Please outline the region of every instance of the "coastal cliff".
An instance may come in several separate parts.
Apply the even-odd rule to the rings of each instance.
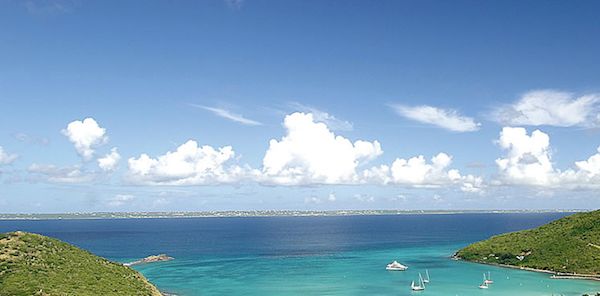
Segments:
[[[159,296],[162,294],[138,272],[130,268],[94,255],[62,241],[36,234],[22,232],[0,233],[0,296],[17,295],[141,295]]]
[[[458,251],[454,256],[458,259],[480,263],[500,265],[510,267],[555,273],[557,277],[575,277],[596,279],[600,278],[600,210],[574,214],[533,229],[498,235],[486,240],[472,244]]]

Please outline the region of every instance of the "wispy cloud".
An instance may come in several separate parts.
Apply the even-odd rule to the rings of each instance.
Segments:
[[[239,114],[237,114],[225,109],[194,104],[190,104],[190,106],[203,109],[209,111],[218,116],[235,122],[240,123],[245,125],[254,126],[263,125],[259,122],[251,119],[246,118]]]
[[[357,201],[362,202],[373,202],[375,201],[375,197],[371,195],[363,194],[355,194],[354,197]]]
[[[391,106],[400,116],[423,123],[429,124],[452,131],[461,132],[470,132],[479,130],[481,124],[476,122],[473,118],[464,116],[454,109],[444,109],[426,105],[416,106],[408,106],[396,104],[392,104]]]
[[[492,117],[500,123],[513,126],[517,125],[526,125],[537,126],[544,125],[564,127],[578,126],[589,127],[595,127],[600,126],[600,94],[586,94],[579,97],[571,93],[552,90],[537,90],[528,92],[522,95],[520,99],[514,103],[498,107],[493,112]]]
[[[244,0],[224,0],[228,7],[232,9],[241,9],[244,3]]]
[[[337,118],[333,115],[319,109],[296,102],[289,103],[290,107],[294,109],[294,111],[298,111],[306,113],[310,113],[313,115],[313,119],[318,122],[322,122],[326,124],[331,130],[340,131],[349,131],[353,130],[353,125],[351,122]]]
[[[31,14],[42,15],[49,15],[68,13],[72,11],[80,5],[80,1],[76,0],[27,0],[22,2],[27,11]]]
[[[49,139],[44,137],[35,137],[25,133],[21,132],[13,133],[13,137],[17,140],[24,143],[31,144],[35,144],[44,146],[49,144]]]
[[[85,183],[92,182],[96,177],[95,173],[83,171],[79,165],[61,167],[53,165],[39,164],[35,163],[29,166],[28,171],[33,177],[32,181],[44,181],[52,183]]]
[[[112,199],[108,200],[108,205],[111,207],[119,207],[131,202],[135,200],[135,196],[128,194],[116,194]]]

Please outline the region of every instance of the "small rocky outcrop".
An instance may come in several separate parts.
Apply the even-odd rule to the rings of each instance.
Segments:
[[[161,254],[157,255],[152,255],[136,261],[123,264],[126,266],[130,266],[148,263],[167,261],[173,260],[175,258],[165,255],[167,254]]]

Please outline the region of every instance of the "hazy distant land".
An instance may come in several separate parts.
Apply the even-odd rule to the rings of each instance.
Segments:
[[[453,214],[476,213],[535,213],[566,212],[571,213],[588,211],[580,209],[548,209],[546,210],[346,210],[324,211],[279,210],[234,211],[212,211],[190,212],[103,212],[47,213],[10,213],[0,214],[0,220],[36,220],[59,219],[125,219],[148,218],[183,218],[238,217],[280,217],[295,216],[299,217],[322,216],[348,216],[371,215],[395,215],[418,214]]]

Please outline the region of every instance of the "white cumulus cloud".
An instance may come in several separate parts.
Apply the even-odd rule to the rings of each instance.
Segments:
[[[70,141],[74,144],[76,150],[86,161],[92,159],[94,152],[94,148],[107,142],[108,140],[105,129],[99,126],[97,122],[92,118],[86,118],[82,121],[77,120],[69,123],[66,128],[62,130],[63,134],[68,137]]]
[[[422,156],[418,156],[407,159],[399,158],[395,159],[391,165],[382,165],[361,169],[368,162],[380,156],[383,152],[378,141],[357,141],[353,142],[332,132],[325,123],[317,122],[311,113],[294,113],[287,116],[284,120],[284,125],[288,133],[279,140],[271,140],[263,161],[263,167],[260,179],[262,183],[282,185],[354,184],[365,184],[396,185],[414,187],[438,187],[446,185],[456,185],[466,192],[482,192],[484,186],[482,178],[470,175],[461,175],[458,170],[450,168],[452,157],[445,153],[439,153],[428,161]]]
[[[600,188],[600,146],[597,152],[585,160],[575,162],[573,167],[562,171],[553,167],[550,145],[550,137],[545,133],[539,130],[535,130],[529,136],[525,128],[504,127],[501,132],[498,143],[506,152],[505,156],[496,160],[499,170],[501,184],[511,184],[530,185],[544,187],[569,189],[578,188],[588,189],[595,188]]]
[[[103,171],[108,171],[106,172],[114,171],[117,167],[119,161],[120,161],[121,157],[117,150],[116,146],[115,148],[112,148],[110,153],[105,155],[104,157],[100,158],[97,159],[98,165]]]
[[[15,161],[18,157],[18,155],[16,154],[11,154],[5,151],[1,145],[0,148],[0,165],[4,165],[9,164]]]
[[[500,133],[498,143],[500,147],[506,151],[505,157],[496,160],[501,176],[506,182],[520,184],[545,185],[550,185],[554,180],[554,169],[551,160],[550,149],[550,140],[548,135],[538,130],[533,131],[529,136],[525,128],[504,127]]]
[[[585,160],[575,162],[575,168],[566,170],[560,174],[560,180],[564,187],[571,188],[596,189],[600,188],[600,147],[598,147],[597,152]]]
[[[431,106],[424,105],[420,106],[408,106],[395,104],[391,106],[398,114],[409,119],[428,124],[434,125],[438,127],[458,132],[470,132],[479,130],[481,124],[476,122],[473,118],[461,115],[458,111],[451,109],[443,109]]]
[[[481,192],[484,186],[482,178],[471,175],[463,175],[456,169],[451,169],[452,157],[445,153],[439,153],[428,161],[421,155],[407,159],[397,158],[392,162],[391,166],[385,165],[377,166],[363,171],[363,182],[368,183],[378,183],[398,185],[405,185],[415,187],[436,187],[455,184],[460,185],[461,189],[466,192]]]
[[[312,114],[302,113],[297,112],[286,116],[284,120],[284,126],[287,132],[285,136],[279,140],[272,139],[263,159],[263,181],[267,183],[286,185],[319,184],[344,184],[356,182],[357,178],[356,170],[358,166],[382,154],[381,146],[378,141],[369,142],[360,140],[353,142],[341,136],[335,134],[323,123],[315,121]]]
[[[203,146],[199,146],[195,140],[190,140],[181,145],[174,151],[170,151],[163,155],[153,158],[145,154],[141,154],[138,158],[128,158],[129,176],[130,180],[136,183],[155,185],[197,185],[223,183],[230,183],[238,181],[248,173],[248,169],[237,166],[225,167],[226,163],[234,158],[235,154],[231,146],[227,146],[216,149],[207,145]]]
[[[471,174],[464,176],[461,177],[460,188],[463,192],[472,193],[483,193],[485,189],[486,185],[482,177],[478,176],[470,175]]]
[[[264,156],[262,169],[258,171],[247,166],[228,165],[234,158],[235,154],[232,147],[228,146],[217,149],[210,146],[199,146],[197,142],[192,140],[165,154],[154,158],[146,154],[128,160],[128,177],[133,183],[155,185],[192,185],[234,183],[244,180],[254,181],[262,184],[290,186],[337,184],[384,184],[418,187],[438,187],[446,185],[456,185],[466,192],[480,192],[484,186],[482,178],[469,175],[461,175],[458,170],[450,168],[452,157],[445,153],[440,153],[427,161],[422,155],[407,159],[398,158],[391,164],[365,168],[366,164],[384,153],[378,141],[350,140],[331,131],[324,122],[318,122],[311,113],[296,112],[286,116],[283,123],[287,133],[280,139],[272,139]],[[330,201],[336,201],[336,194],[332,193],[325,198]]]
[[[431,163],[427,163],[422,155],[408,159],[409,160],[398,158],[392,163],[391,172],[392,182],[399,184],[419,184],[445,182],[447,180],[452,178],[454,171],[445,171],[451,162],[451,157],[444,153],[439,153],[439,154],[431,158]]]
[[[526,125],[537,126],[544,125],[564,127],[576,126],[593,127],[600,125],[600,94],[589,94],[578,96],[572,93],[550,90],[537,90],[525,93],[520,99],[512,104],[499,107],[493,113],[493,117],[499,122],[506,125]]]
[[[579,161],[575,162],[576,167],[584,174],[592,178],[600,175],[600,147],[597,148],[597,153],[589,157],[587,160],[583,161]]]
[[[305,113],[311,113],[315,122],[321,122],[327,125],[328,128],[333,131],[349,131],[353,130],[353,125],[351,122],[337,118],[337,117],[329,113],[310,106],[308,106],[295,102],[291,102],[290,106],[298,111]]]

